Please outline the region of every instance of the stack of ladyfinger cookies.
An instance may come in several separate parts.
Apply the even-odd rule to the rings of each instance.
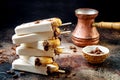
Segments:
[[[59,36],[61,33],[59,26],[63,25],[62,24],[62,22],[60,18],[50,18],[48,19],[44,19],[35,21],[22,24],[14,28],[15,32],[15,33],[12,37],[13,44],[17,44],[21,45],[17,47],[16,50],[16,54],[19,55],[19,58],[13,61],[12,65],[12,69],[35,73],[46,75],[48,75],[48,73],[61,72],[65,72],[64,70],[60,70],[59,67],[58,63],[56,63],[54,59],[55,55],[57,55],[63,53],[67,53],[67,51],[63,48],[60,47],[61,43]]]

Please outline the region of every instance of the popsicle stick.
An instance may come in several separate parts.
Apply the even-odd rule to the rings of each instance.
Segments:
[[[58,70],[58,72],[62,73],[66,73],[65,72],[64,70]]]
[[[61,32],[61,34],[66,34],[72,32],[70,31],[65,31]]]
[[[60,26],[64,26],[72,24],[71,22],[66,22],[68,23],[64,23]]]

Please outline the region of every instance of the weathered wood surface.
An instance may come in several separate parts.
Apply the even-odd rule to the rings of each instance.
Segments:
[[[99,44],[108,47],[110,50],[110,55],[102,64],[96,65],[91,64],[86,61],[82,55],[81,51],[82,47],[77,47],[77,52],[73,52],[71,49],[71,54],[62,54],[58,56],[56,56],[56,62],[58,62],[59,66],[67,72],[64,74],[54,73],[56,74],[51,74],[47,76],[42,75],[38,74],[28,73],[27,72],[23,75],[22,75],[18,78],[15,80],[120,80],[120,31],[113,30],[99,29],[98,30],[100,34],[100,40]],[[11,37],[14,33],[14,30],[12,29],[7,29],[0,32],[0,48],[4,48],[7,49],[11,47],[12,46]],[[7,70],[10,70],[11,66],[11,63],[14,58],[11,58],[10,61],[0,64],[0,80],[14,80],[14,78],[12,78],[12,75],[6,73]],[[61,35],[62,41],[62,45],[65,46],[66,49],[70,50],[69,47],[70,46],[75,46],[72,42],[70,38],[71,34],[67,35]],[[9,51],[7,51],[8,53],[9,55]],[[18,72],[19,74],[19,71],[15,71]]]

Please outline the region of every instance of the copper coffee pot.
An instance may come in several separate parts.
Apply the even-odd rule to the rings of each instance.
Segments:
[[[94,28],[92,25],[94,22],[94,21],[98,14],[98,11],[94,9],[88,8],[80,8],[75,10],[75,15],[77,16],[78,20],[77,24],[73,32],[72,33],[72,37],[71,37],[74,44],[78,46],[85,46],[89,45],[98,44],[99,40],[99,34],[95,26]]]

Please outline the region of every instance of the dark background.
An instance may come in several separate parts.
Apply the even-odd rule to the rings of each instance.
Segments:
[[[53,17],[60,17],[62,19],[63,23],[66,22],[73,22],[71,23],[75,24],[77,23],[77,19],[74,13],[75,9],[84,7],[85,8],[93,8],[98,10],[99,11],[99,15],[97,16],[95,20],[96,22],[103,21],[111,21],[116,22],[120,21],[120,13],[119,8],[120,8],[117,1],[113,0],[2,0],[0,2],[0,27],[3,28],[13,28],[20,24],[27,22],[36,20],[41,19]]]

